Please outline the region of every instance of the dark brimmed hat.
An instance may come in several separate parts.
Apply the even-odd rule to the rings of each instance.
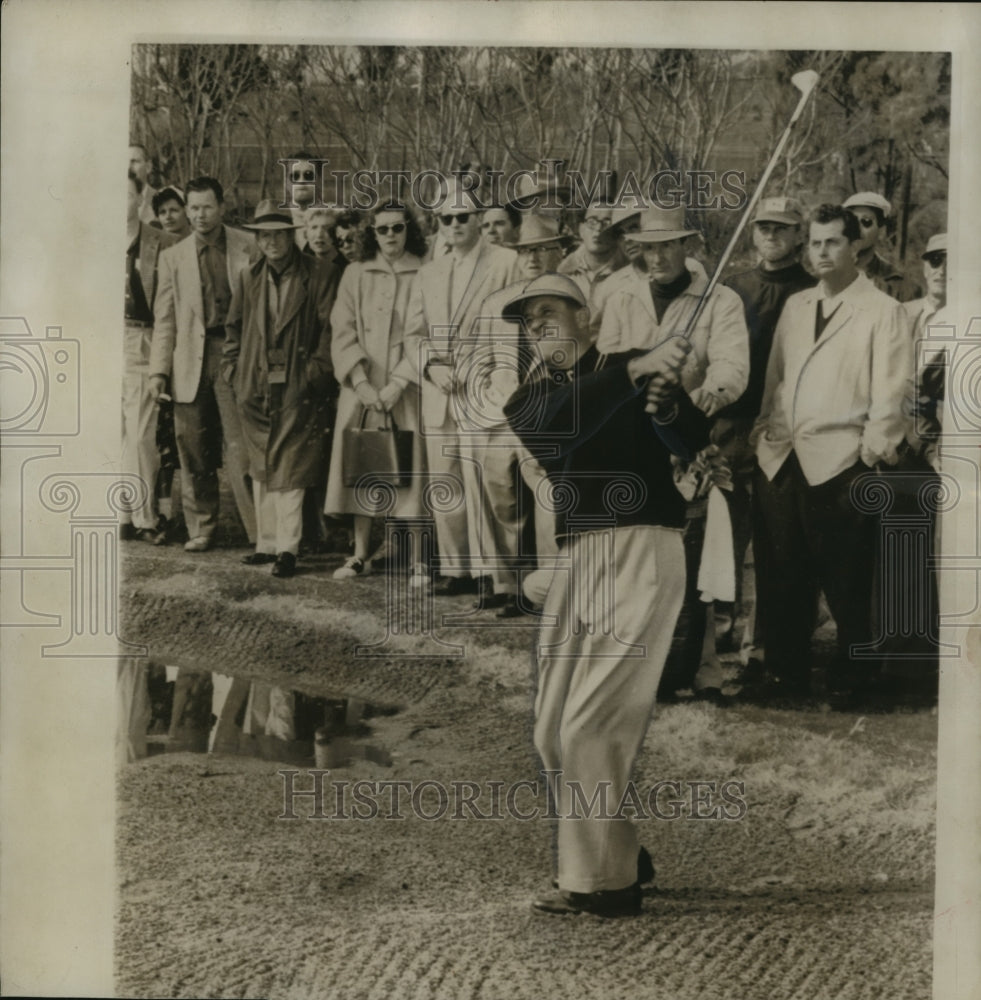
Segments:
[[[640,214],[640,230],[630,234],[630,239],[637,242],[646,243],[664,242],[698,234],[696,230],[684,228],[685,210],[683,205],[675,208],[667,209],[656,207],[648,208]]]
[[[571,243],[573,238],[569,234],[560,233],[558,220],[532,213],[528,213],[522,216],[518,239],[505,245],[513,249],[528,248],[556,243],[564,247]]]
[[[618,203],[614,208],[611,217],[611,222],[610,229],[614,231],[618,229],[622,224],[641,214],[647,206],[631,197],[624,203]]]
[[[254,231],[296,230],[303,226],[294,222],[292,217],[288,210],[278,208],[275,202],[270,199],[265,199],[256,206],[254,219],[251,224],[243,224],[243,228]]]
[[[571,189],[569,184],[550,177],[538,179],[527,174],[520,174],[514,195],[506,204],[521,210],[540,208],[547,203],[547,207],[551,207],[555,204],[568,205],[571,198]]]
[[[567,276],[552,272],[548,272],[527,282],[519,282],[512,286],[514,293],[509,299],[502,310],[502,316],[507,322],[517,323],[522,321],[524,304],[530,299],[546,296],[560,297],[569,300],[579,309],[587,306],[586,300],[578,284]]]

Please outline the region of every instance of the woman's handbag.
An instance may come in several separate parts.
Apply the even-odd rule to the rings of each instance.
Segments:
[[[342,464],[342,482],[345,487],[352,487],[364,480],[378,481],[397,486],[405,486],[410,482],[412,469],[413,431],[398,429],[390,413],[385,412],[385,425],[379,428],[365,429],[365,422],[369,409],[364,406],[359,426],[344,429]]]

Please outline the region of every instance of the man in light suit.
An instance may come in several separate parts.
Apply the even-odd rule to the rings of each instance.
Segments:
[[[496,607],[500,618],[516,617],[522,613],[518,603],[519,566],[532,498],[523,488],[522,481],[533,491],[539,487],[545,472],[509,427],[502,406],[518,386],[531,359],[514,323],[503,319],[501,311],[517,290],[513,283],[485,298],[479,322],[466,331],[461,353],[460,378],[466,380],[468,462],[464,467],[472,564],[482,587],[474,607]],[[522,214],[520,230],[510,245],[517,253],[515,281],[526,283],[556,269],[571,238],[559,232],[559,221],[530,211]],[[538,558],[544,561],[555,554],[554,516],[541,506],[535,506],[535,538]],[[574,278],[586,298],[589,284]]]
[[[759,418],[754,432],[760,469],[757,482],[767,542],[768,586],[760,598],[765,604],[767,669],[791,697],[809,693],[809,651],[817,586],[823,589],[836,623],[838,652],[828,678],[830,689],[843,695],[847,704],[858,704],[870,693],[878,664],[854,654],[871,641],[871,600],[877,523],[858,478],[881,465],[895,465],[907,426],[905,400],[913,379],[913,350],[903,306],[882,292],[858,268],[856,259],[860,230],[855,217],[842,206],[820,205],[810,221],[808,250],[820,284],[788,298],[776,327]]]
[[[437,505],[434,514],[442,575],[448,578],[440,591],[450,595],[474,591],[468,537],[468,513],[464,498],[463,452],[466,448],[467,418],[466,380],[459,377],[466,353],[460,343],[480,315],[484,298],[510,283],[516,258],[514,252],[481,240],[481,216],[471,193],[457,188],[448,194],[437,212],[442,233],[452,250],[422,266],[414,281],[406,321],[406,352],[420,371],[422,420],[431,478],[450,489],[453,498]]]
[[[182,502],[189,535],[185,550],[200,553],[212,547],[218,519],[219,493],[217,469],[221,463],[223,443],[226,473],[249,541],[254,543],[256,527],[241,420],[231,389],[220,375],[225,320],[235,279],[254,251],[254,237],[222,224],[223,188],[215,178],[201,177],[189,182],[185,196],[193,233],[161,255],[149,371],[151,390],[156,398],[167,392],[168,382],[173,400],[177,443],[182,471]]]

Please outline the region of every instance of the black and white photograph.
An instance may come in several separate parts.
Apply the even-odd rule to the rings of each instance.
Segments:
[[[53,91],[30,111],[27,58],[5,41],[4,258],[0,339],[3,415],[3,840],[3,993],[61,996],[296,998],[614,997],[827,1000],[971,998],[981,986],[978,895],[981,570],[976,211],[975,11],[900,5],[577,3],[283,3],[203,7],[93,4],[97,16],[69,43],[80,12],[62,3],[35,17],[12,5],[28,54],[48,53]]]

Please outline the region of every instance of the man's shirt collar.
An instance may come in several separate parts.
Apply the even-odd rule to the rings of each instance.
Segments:
[[[195,230],[196,247],[197,247],[199,254],[204,247],[214,247],[224,252],[226,247],[225,230],[225,226],[221,224],[206,235]]]

